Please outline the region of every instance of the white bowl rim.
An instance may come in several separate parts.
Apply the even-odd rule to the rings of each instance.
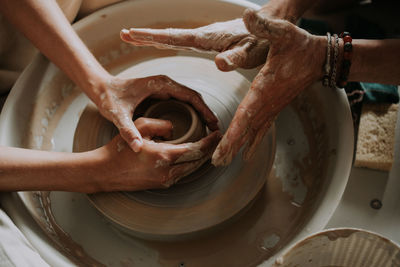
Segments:
[[[279,255],[277,255],[276,259],[280,258],[283,259],[293,252],[295,248],[302,246],[302,244],[308,240],[312,240],[321,236],[323,236],[328,233],[331,233],[337,231],[342,231],[344,230],[349,231],[353,231],[353,233],[365,233],[372,236],[385,241],[394,246],[400,253],[400,244],[383,235],[373,231],[364,229],[363,228],[349,227],[336,227],[334,228],[329,228],[319,231],[307,236],[296,242],[291,245],[286,249]]]

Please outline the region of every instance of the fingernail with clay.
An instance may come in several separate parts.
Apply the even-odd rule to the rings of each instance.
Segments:
[[[141,148],[143,144],[143,142],[142,141],[138,139],[134,139],[131,144],[131,148],[132,148],[134,152],[140,152]]]
[[[125,41],[132,41],[132,38],[130,36],[130,31],[126,29],[122,29],[120,33],[120,37]]]

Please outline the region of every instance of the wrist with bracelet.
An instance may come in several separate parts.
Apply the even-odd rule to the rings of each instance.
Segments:
[[[332,36],[328,31],[327,36],[327,45],[326,62],[324,66],[324,74],[322,82],[324,86],[328,86],[334,88],[342,88],[346,86],[350,71],[352,56],[352,39],[350,33],[346,32],[341,33],[338,37],[337,33]],[[339,51],[340,49],[340,39],[344,40],[343,41],[343,52]]]

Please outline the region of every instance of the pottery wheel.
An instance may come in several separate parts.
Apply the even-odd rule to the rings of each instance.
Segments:
[[[166,240],[185,238],[210,230],[242,214],[263,187],[272,165],[275,151],[274,127],[272,128],[261,143],[253,161],[244,163],[241,158],[241,152],[229,166],[216,168],[209,163],[205,164],[198,170],[168,189],[131,192],[100,193],[89,195],[90,202],[107,218],[121,230],[130,234],[147,239]],[[132,66],[120,74],[121,77],[142,77],[159,74],[165,74],[177,81],[199,92],[218,118],[221,130],[226,131],[240,101],[247,91],[250,85],[249,81],[240,74],[236,72],[229,73],[229,79],[220,80],[219,73],[212,61],[200,58],[177,56],[151,60]],[[90,102],[82,114],[75,132],[74,143],[74,151],[85,151],[93,149],[107,143],[117,132],[116,128],[109,122],[101,116],[93,104]]]

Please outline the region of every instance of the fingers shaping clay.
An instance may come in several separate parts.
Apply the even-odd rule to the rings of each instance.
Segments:
[[[171,122],[173,126],[172,136],[163,142],[173,144],[178,144],[190,142],[195,142],[199,140],[206,135],[206,127],[195,110],[189,105],[185,103],[179,101],[173,100],[169,100],[165,101],[161,101],[150,106],[146,111],[143,116],[146,117],[167,120]]]

